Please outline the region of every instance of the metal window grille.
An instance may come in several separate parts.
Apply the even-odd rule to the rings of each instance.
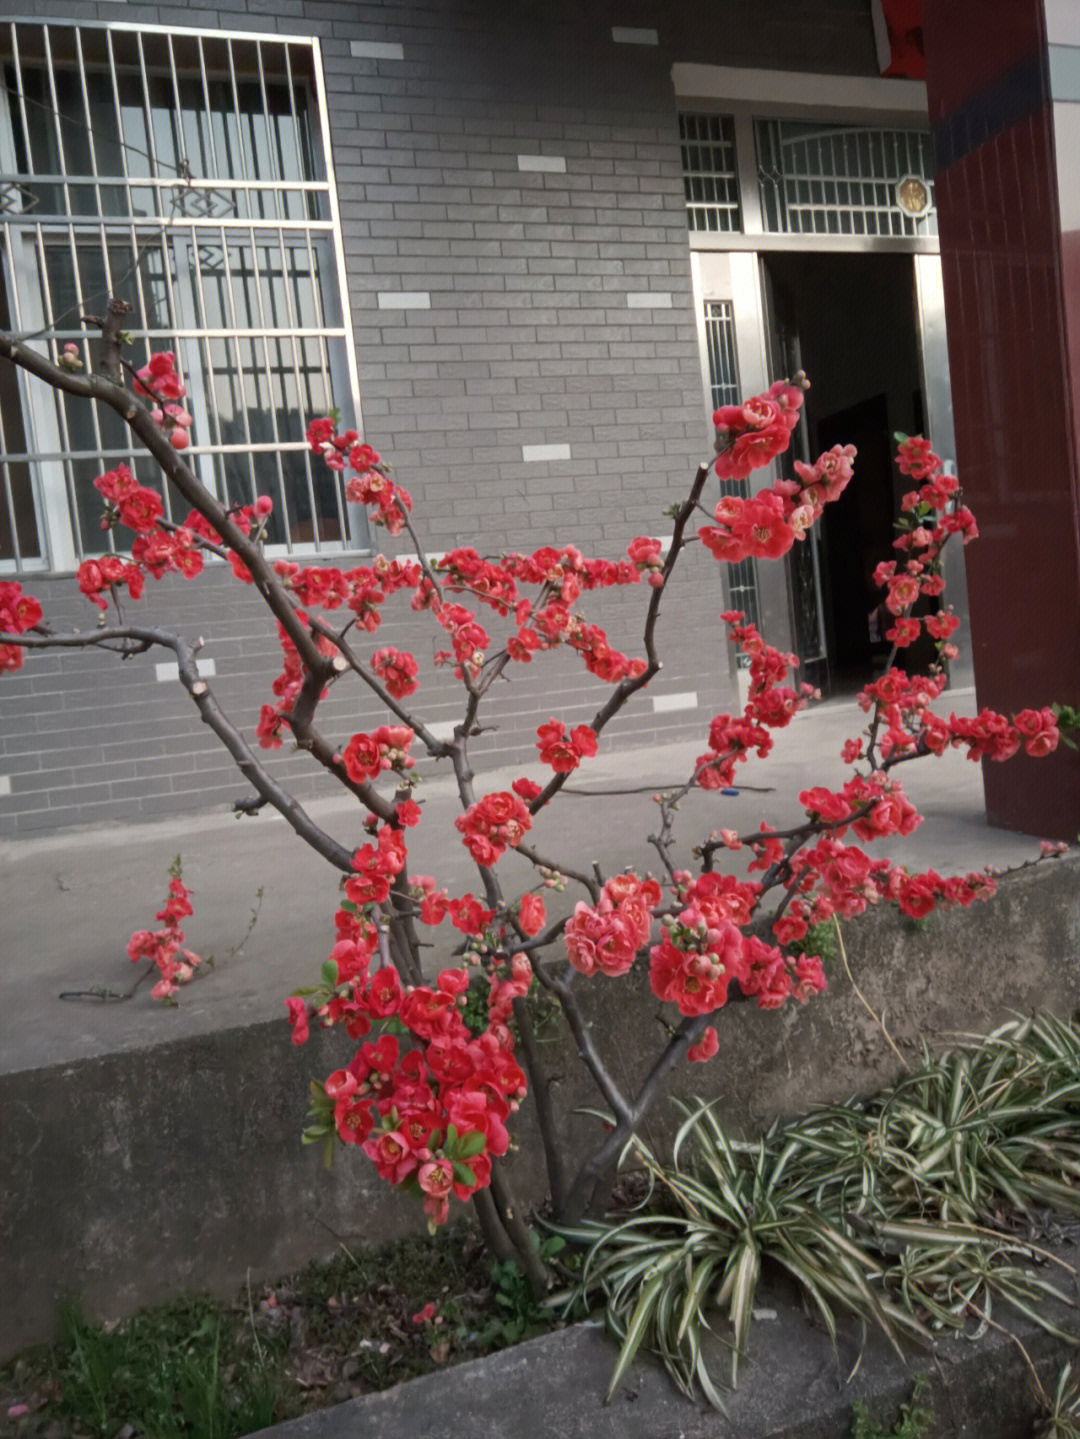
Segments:
[[[714,408],[739,402],[740,392],[735,344],[733,307],[731,301],[705,301],[705,332],[708,357],[711,400]],[[746,620],[760,627],[760,610],[756,560],[749,558],[727,566],[727,584],[730,608],[743,610]],[[749,497],[748,480],[721,480],[720,494]],[[737,661],[741,668],[749,664],[749,658],[740,654]]]
[[[316,46],[312,41],[124,27],[10,22],[0,31],[0,319],[54,357],[72,340],[89,368],[97,350],[80,318],[101,311],[110,293],[132,304],[130,359],[137,368],[153,350],[174,350],[194,420],[189,460],[204,484],[228,504],[248,503],[260,492],[274,497],[269,545],[327,551],[367,547],[367,528],[335,477],[312,463],[303,437],[307,419],[336,403],[346,416],[359,410],[351,334],[344,308],[343,258]],[[100,499],[90,483],[102,470],[126,461],[144,483],[162,490],[155,467],[135,451],[119,417],[16,376],[4,365],[0,377],[0,565],[64,569],[113,543],[99,528]]]
[[[931,133],[913,130],[891,130],[766,119],[755,124],[764,228],[774,233],[917,237],[937,235],[937,218],[932,203],[927,213],[919,218],[903,210],[897,200],[897,185],[909,175],[923,182],[932,201],[934,164]]]
[[[741,225],[734,127],[732,117],[709,114],[681,114],[679,118],[685,193],[689,228],[693,232],[737,232]]]

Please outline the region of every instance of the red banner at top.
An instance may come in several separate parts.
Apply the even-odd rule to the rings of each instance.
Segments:
[[[883,75],[925,80],[925,62],[923,40],[923,0],[872,0],[873,15],[880,70]]]

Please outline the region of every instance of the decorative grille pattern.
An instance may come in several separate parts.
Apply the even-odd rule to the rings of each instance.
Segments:
[[[932,203],[934,166],[931,133],[766,119],[755,124],[764,229],[772,233],[916,237],[937,235],[937,220],[933,205],[922,218],[908,214],[897,202],[897,185],[910,175],[923,182]]]
[[[55,358],[66,342],[75,341],[88,368],[96,349],[81,317],[101,312],[110,293],[132,304],[130,361],[138,368],[152,350],[173,349],[195,420],[188,457],[204,484],[228,503],[247,503],[260,491],[275,498],[269,544],[323,550],[361,547],[367,536],[332,475],[311,464],[303,434],[309,416],[356,401],[340,287],[342,269],[335,194],[325,165],[316,56],[312,42],[172,31],[12,22],[0,29],[0,319]],[[125,428],[113,414],[5,374],[0,379],[0,564],[64,568],[112,542],[97,526],[100,501],[90,481],[123,459],[146,484],[161,488],[154,466],[132,451]]]
[[[680,132],[688,222],[690,232],[738,232],[741,223],[734,129],[732,117],[709,114],[680,114]]]
[[[733,307],[731,301],[705,301],[705,329],[708,358],[711,400],[714,408],[740,402],[740,393],[735,344]],[[752,557],[727,566],[727,583],[730,608],[743,610],[747,620],[760,628],[760,613],[756,562]],[[747,480],[725,480],[720,482],[720,494],[747,498],[750,492]],[[738,663],[742,668],[749,663],[748,657],[739,654]]]

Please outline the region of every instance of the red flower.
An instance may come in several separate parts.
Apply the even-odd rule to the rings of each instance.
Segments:
[[[537,728],[538,742],[537,746],[541,760],[558,773],[568,773],[577,768],[583,756],[594,756],[597,751],[597,738],[595,733],[588,725],[579,725],[567,733],[564,723],[553,718]]]
[[[530,892],[522,896],[519,905],[518,922],[522,930],[529,936],[534,936],[542,929],[546,921],[546,908],[541,897]]]
[[[303,998],[294,996],[287,999],[286,1003],[289,1014],[289,1021],[292,1028],[292,1043],[297,1044],[304,1043],[309,1037],[309,1028],[306,1004]]]
[[[688,1048],[686,1057],[692,1062],[705,1062],[718,1052],[719,1044],[717,1030],[712,1026],[708,1026],[705,1030],[701,1039],[698,1043]]]

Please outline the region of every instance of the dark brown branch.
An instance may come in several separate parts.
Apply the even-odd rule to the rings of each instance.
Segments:
[[[140,440],[182,497],[214,527],[251,573],[255,586],[293,643],[306,669],[322,677],[330,673],[330,661],[319,652],[314,637],[300,618],[288,594],[262,552],[234,521],[228,509],[209,493],[171,444],[160,426],[152,418],[148,409],[125,386],[103,374],[81,375],[64,370],[5,330],[0,332],[0,355],[56,389],[104,404],[120,415],[134,435]],[[104,321],[103,333],[107,365],[118,342],[115,335],[107,341],[105,335],[109,320]]]
[[[352,873],[352,852],[337,842],[314,822],[297,800],[272,778],[253,752],[241,733],[227,718],[196,666],[196,648],[179,636],[154,627],[124,626],[83,633],[61,635],[40,632],[41,628],[0,639],[1,643],[15,643],[30,648],[68,648],[108,647],[107,641],[126,641],[144,649],[155,645],[172,650],[176,656],[180,680],[196,705],[201,718],[212,730],[261,799],[275,808],[305,842],[336,868],[346,873]]]
[[[581,1165],[575,1177],[563,1209],[557,1216],[561,1223],[575,1223],[602,1197],[597,1192],[598,1186],[611,1172],[626,1144],[641,1125],[662,1091],[666,1079],[689,1047],[698,1041],[715,1015],[709,1014],[683,1020],[644,1080],[633,1103],[624,1116],[616,1116],[617,1122]]]
[[[475,1191],[471,1198],[484,1239],[485,1249],[497,1260],[504,1263],[516,1259],[516,1251],[499,1218],[491,1192],[486,1187]]]
[[[541,1297],[550,1287],[551,1277],[541,1259],[533,1233],[525,1219],[516,1196],[509,1188],[503,1172],[503,1161],[495,1159],[492,1165],[490,1189],[500,1220],[516,1251],[515,1256],[523,1269],[535,1294]]]
[[[347,663],[350,670],[376,695],[383,705],[413,730],[433,758],[444,758],[448,750],[446,742],[435,739],[426,726],[407,709],[392,697],[389,692],[365,666],[344,638],[344,632],[335,630],[330,624],[318,617],[311,619],[312,631],[327,638],[336,646]]]
[[[655,645],[655,631],[660,615],[661,602],[669,580],[684,546],[685,529],[693,514],[712,466],[703,462],[699,467],[688,496],[682,503],[676,516],[670,545],[661,575],[661,584],[652,589],[643,634],[643,642],[648,664],[640,676],[620,680],[607,702],[599,709],[591,722],[591,728],[599,735],[610,721],[625,705],[632,696],[651,681],[662,667]],[[534,815],[562,789],[568,778],[566,772],[555,775],[538,796],[530,802],[530,810]]]
[[[513,1001],[513,1010],[520,1036],[523,1062],[529,1084],[529,1091],[534,1100],[545,1159],[551,1201],[557,1211],[566,1198],[566,1174],[560,1137],[551,1094],[553,1079],[541,1061],[527,999],[520,997]]]

